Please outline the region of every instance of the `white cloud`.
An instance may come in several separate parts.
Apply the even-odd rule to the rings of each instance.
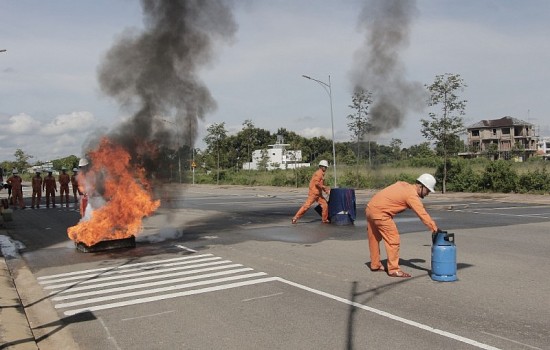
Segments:
[[[65,114],[57,116],[50,122],[45,125],[41,128],[40,133],[44,135],[62,135],[73,132],[81,130],[87,130],[96,123],[96,119],[90,112],[84,111],[78,112],[73,112],[69,114]]]
[[[35,133],[40,129],[40,123],[39,121],[24,113],[20,113],[9,118],[7,126],[5,128],[8,133],[13,136],[30,134]]]

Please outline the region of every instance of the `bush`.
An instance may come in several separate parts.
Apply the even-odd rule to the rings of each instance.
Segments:
[[[366,176],[361,173],[358,176],[356,171],[350,170],[346,170],[343,176],[340,176],[338,180],[338,184],[340,187],[359,188],[369,188],[372,184],[372,179],[368,175]]]
[[[463,159],[454,158],[447,160],[447,168],[446,189],[447,191],[462,192],[475,192],[480,190],[480,183],[481,177],[475,173],[469,163]],[[443,181],[443,164],[441,164],[437,167],[435,177],[440,185]]]
[[[481,182],[483,189],[495,192],[501,192],[508,193],[517,190],[518,175],[512,168],[512,163],[502,160],[492,161],[486,168],[481,177]]]
[[[550,191],[550,174],[546,171],[546,167],[541,170],[537,169],[533,171],[529,171],[525,174],[519,175],[518,186],[518,190],[521,192],[526,192],[545,193]]]

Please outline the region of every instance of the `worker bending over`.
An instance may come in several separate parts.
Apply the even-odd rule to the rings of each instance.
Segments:
[[[422,174],[417,179],[415,184],[399,181],[383,189],[374,195],[368,203],[366,208],[367,226],[367,232],[371,262],[370,269],[373,271],[385,271],[380,259],[380,249],[379,242],[383,239],[387,255],[387,272],[389,276],[396,277],[411,277],[411,275],[400,270],[399,263],[400,236],[396,225],[393,219],[394,216],[408,208],[413,210],[420,219],[433,233],[438,231],[438,227],[434,221],[426,211],[421,199],[433,192],[436,182],[435,178],[429,174]]]

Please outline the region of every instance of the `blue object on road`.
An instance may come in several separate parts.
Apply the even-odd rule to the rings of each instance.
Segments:
[[[435,232],[433,239],[431,264],[432,266],[431,276],[432,280],[445,282],[450,281],[457,281],[456,246],[454,240],[454,234],[444,231]]]
[[[347,225],[352,224],[356,219],[356,198],[354,189],[348,188],[334,188],[330,190],[329,207],[329,216],[331,223],[338,225]]]

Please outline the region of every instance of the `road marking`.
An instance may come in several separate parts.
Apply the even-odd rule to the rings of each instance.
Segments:
[[[216,266],[193,270],[186,271],[182,271],[177,273],[163,274],[144,277],[129,279],[120,280],[103,283],[87,285],[78,287],[74,286],[69,289],[54,291],[50,292],[50,295],[55,294],[61,294],[85,290],[95,289],[130,283],[148,281],[158,279],[165,279],[177,276],[199,273],[218,270],[240,267],[244,266],[240,264],[230,264],[226,265]]]
[[[126,286],[107,289],[96,290],[94,291],[57,296],[51,299],[57,301],[81,298],[82,297],[89,297],[95,295],[99,295],[108,293],[112,293],[143,288],[147,288],[157,286],[194,280],[199,279],[219,276],[237,273],[254,270],[251,268],[240,268],[242,269],[231,270],[212,273],[208,274],[185,277],[167,280],[163,280],[149,283],[134,284]]]
[[[176,311],[174,310],[170,310],[168,311],[145,315],[135,317],[125,318],[121,319],[121,321],[130,321],[140,319],[153,317],[160,316],[168,314],[173,313]]]
[[[507,216],[526,217],[535,218],[539,218],[550,219],[550,217],[544,216],[539,215],[541,214],[518,214],[502,213],[486,212],[482,212],[475,210],[453,210],[459,212],[464,212],[483,215],[490,215]]]
[[[74,282],[74,278],[70,283],[65,283],[53,285],[46,286],[45,289],[54,289],[64,287],[69,287],[73,286],[77,284],[81,285],[84,284],[92,284],[103,281],[117,280],[123,275],[117,271],[115,275],[111,274],[107,277],[99,277],[97,278],[93,275],[86,276],[86,280]],[[222,260],[220,261],[216,261],[199,264],[190,265],[171,268],[165,269],[161,271],[174,271],[185,270],[199,267],[215,265],[224,264],[231,262],[227,260]],[[130,277],[148,275],[155,275],[160,272],[157,270],[148,270],[124,275],[124,277]],[[205,261],[202,258],[201,261]]]
[[[533,349],[538,350],[543,350],[543,349],[536,347],[520,342],[504,337],[487,332],[482,331],[480,332],[497,338],[498,338],[511,342],[517,344]]]
[[[124,265],[102,268],[91,269],[71,272],[52,275],[46,276],[41,276],[36,278],[40,281],[47,281],[51,279],[55,279],[59,277],[74,276],[91,273],[106,271],[110,271],[115,269],[119,269],[133,268],[141,266],[155,265],[164,263],[185,260],[194,260],[199,257],[210,257],[214,254],[201,254],[199,255],[189,256],[160,260],[148,262],[136,263]]]
[[[197,252],[197,251],[190,248],[186,247],[182,245],[177,245],[175,246],[179,248],[193,253]]]
[[[380,310],[343,298],[309,287],[277,277],[276,280],[301,289],[338,301],[342,303],[356,307],[376,314],[417,328],[433,333],[455,340],[486,350],[499,350],[501,349],[485,344],[476,341],[471,339],[425,325],[415,321],[409,320],[399,316]]]
[[[268,298],[275,296],[281,295],[285,293],[282,292],[278,292],[280,293],[276,293],[262,296],[252,298],[244,299],[243,298],[242,302],[246,302],[258,300]]]
[[[85,308],[64,311],[64,314],[68,316],[83,312],[90,312],[107,309],[119,307],[139,304],[163,300],[187,296],[234,288],[262,283],[270,282],[277,279],[274,277],[268,277],[264,278],[232,283],[192,290],[185,291],[174,293],[155,296],[144,298],[129,300],[121,302],[92,306]]]

